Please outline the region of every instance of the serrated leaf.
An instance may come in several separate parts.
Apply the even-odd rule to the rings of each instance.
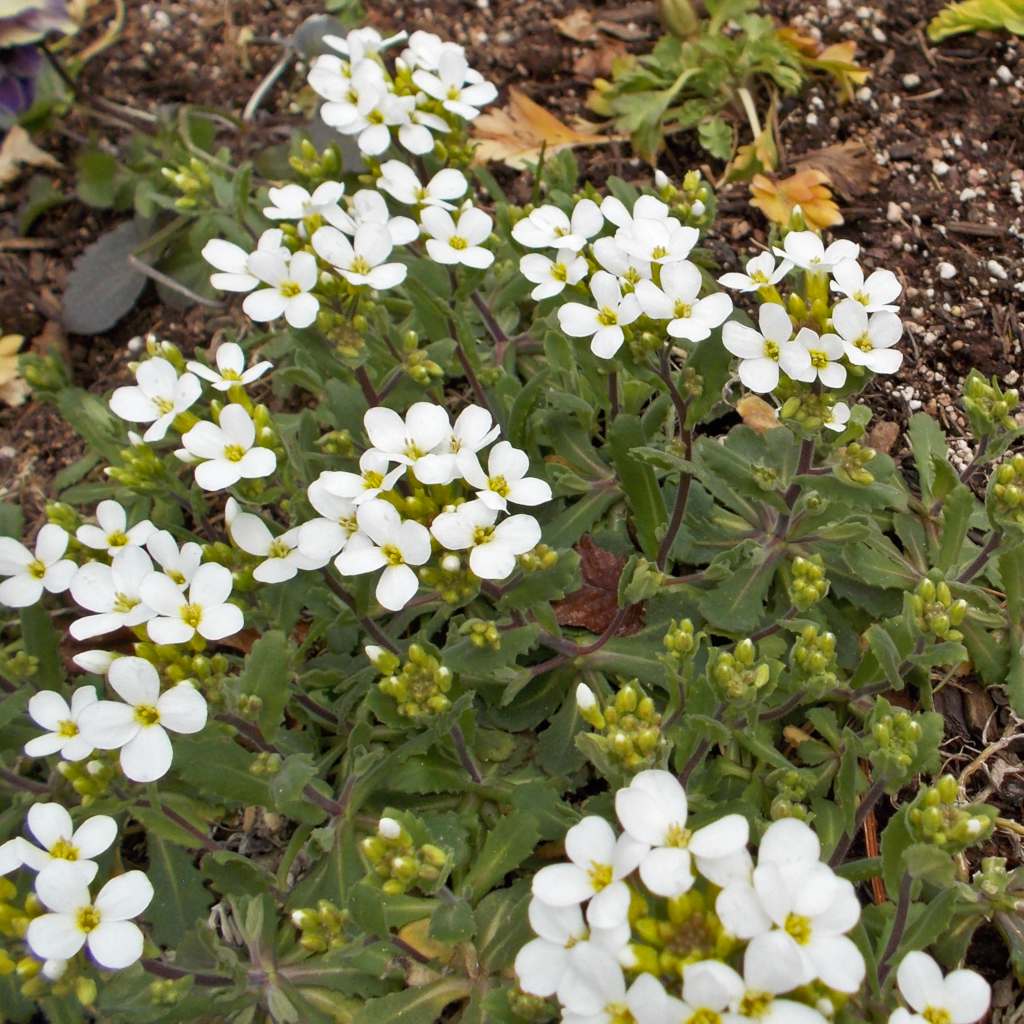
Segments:
[[[368,1001],[352,1018],[352,1024],[436,1024],[445,1008],[454,1002],[466,999],[472,990],[472,982],[464,977],[449,977],[422,986]]]
[[[533,817],[521,810],[503,817],[488,833],[482,848],[474,859],[471,867],[460,887],[460,892],[474,904],[508,874],[520,866],[533,852],[539,840],[539,831]]]
[[[645,555],[652,560],[656,557],[659,544],[658,532],[666,520],[665,504],[655,475],[651,467],[633,455],[630,449],[644,446],[646,442],[640,420],[637,416],[621,414],[613,424],[609,434],[609,447],[626,501],[633,513],[638,537]]]
[[[702,121],[698,126],[698,138],[702,147],[719,160],[728,161],[732,156],[734,144],[734,135],[732,127],[723,118],[716,116]]]
[[[475,911],[477,934],[476,943],[481,964],[489,974],[497,974],[511,967],[518,951],[534,936],[526,914],[530,896],[528,881],[522,880],[508,889],[493,891],[482,900]]]

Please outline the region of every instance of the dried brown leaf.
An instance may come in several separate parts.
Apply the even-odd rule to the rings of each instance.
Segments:
[[[589,11],[582,7],[575,7],[566,17],[552,19],[552,24],[561,35],[578,42],[591,42],[598,38],[598,30]]]
[[[612,76],[615,62],[628,53],[625,43],[614,39],[605,41],[596,47],[587,49],[574,61],[573,71],[577,78],[585,81],[600,77],[605,78]]]
[[[557,622],[563,626],[577,626],[596,634],[604,633],[618,612],[618,583],[627,559],[596,545],[589,535],[584,535],[575,547],[580,556],[583,587],[553,605]],[[629,609],[617,635],[630,635],[640,630],[644,622],[644,606],[637,604]]]
[[[19,175],[24,167],[37,167],[53,169],[59,169],[61,165],[56,159],[35,145],[27,131],[18,124],[14,124],[8,131],[0,148],[0,185],[5,185],[15,180]]]
[[[736,404],[736,409],[745,424],[761,435],[772,429],[778,428],[780,425],[775,408],[760,398],[754,395],[744,395]]]
[[[0,401],[10,406],[20,405],[24,402],[30,390],[29,385],[19,376],[18,361],[18,352],[24,340],[22,335],[11,334],[0,337]]]
[[[803,155],[793,160],[794,165],[798,170],[815,169],[825,173],[838,192],[849,200],[867,192],[877,174],[877,167],[872,151],[862,142],[851,140],[841,143],[837,143]]]

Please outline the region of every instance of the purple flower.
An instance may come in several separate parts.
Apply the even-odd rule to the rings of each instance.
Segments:
[[[40,53],[34,46],[24,45],[0,50],[0,110],[18,117],[30,108],[34,100],[36,79],[41,63]]]

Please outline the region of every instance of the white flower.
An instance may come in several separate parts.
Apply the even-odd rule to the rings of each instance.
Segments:
[[[497,96],[497,90],[492,83],[480,80],[479,76],[472,73],[464,54],[455,49],[447,48],[440,53],[435,71],[430,71],[422,67],[413,72],[413,81],[424,93],[441,102],[445,110],[471,121],[479,115],[479,108],[493,101]]]
[[[495,254],[481,245],[490,235],[493,223],[491,217],[478,208],[471,206],[460,211],[457,223],[447,211],[434,207],[428,207],[421,212],[421,224],[430,236],[425,242],[428,255],[436,262],[445,265],[463,265],[478,269],[485,269],[493,263]]]
[[[635,294],[644,313],[653,319],[670,321],[666,329],[669,336],[697,342],[708,338],[712,331],[727,320],[733,309],[732,299],[723,292],[717,292],[702,299],[698,297],[702,284],[701,273],[695,265],[687,261],[663,266],[660,275],[660,287],[647,280],[640,281],[636,286]]]
[[[49,732],[26,742],[24,749],[26,755],[32,757],[43,757],[59,752],[63,760],[75,762],[83,760],[92,753],[94,747],[82,737],[79,722],[82,712],[98,700],[95,688],[89,685],[76,688],[72,693],[70,706],[64,697],[54,691],[39,691],[30,698],[27,709],[30,718]]]
[[[235,634],[243,628],[244,620],[241,610],[235,605],[228,603],[233,583],[231,571],[215,562],[200,565],[189,583],[187,593],[163,573],[152,573],[142,582],[141,593],[144,600],[155,612],[156,616],[148,621],[147,630],[151,641],[160,644],[176,644],[189,642],[196,633],[208,640],[217,640]]]
[[[161,568],[164,574],[178,587],[184,587],[191,581],[201,563],[203,554],[202,547],[194,542],[187,542],[179,548],[169,531],[161,530],[151,535],[146,544],[146,549],[153,559]]]
[[[324,123],[347,135],[362,132],[369,124],[366,116],[390,90],[383,67],[375,61],[364,61],[351,65],[330,54],[315,59],[308,79],[314,90],[326,100],[319,112]],[[388,140],[391,135],[386,127],[381,125]]]
[[[810,356],[805,348],[792,340],[793,324],[786,310],[780,304],[766,303],[759,308],[759,331],[734,321],[727,322],[723,329],[722,341],[727,350],[741,359],[738,372],[742,383],[751,390],[760,393],[770,392],[778,385],[780,366],[791,377],[798,379],[798,374],[805,374],[810,365]]]
[[[249,266],[249,261],[252,255],[236,244],[220,239],[211,239],[205,245],[201,253],[204,259],[219,272],[211,275],[210,282],[213,287],[219,290],[239,292],[249,292],[260,283],[260,278],[254,275]],[[279,229],[268,229],[259,237],[256,252],[275,253],[287,258],[289,251],[283,244],[283,232]]]
[[[794,266],[788,259],[783,259],[776,267],[776,260],[772,252],[764,251],[747,262],[745,274],[734,272],[724,274],[718,280],[722,286],[745,293],[776,285]]]
[[[934,959],[926,953],[913,950],[903,958],[897,971],[897,983],[903,997],[915,1012],[911,1013],[901,1008],[892,1012],[888,1024],[927,1024],[937,1022],[945,1024],[972,1024],[985,1014],[990,1004],[991,992],[989,984],[976,972],[966,969],[955,970],[943,977],[941,969]]]
[[[391,127],[407,125],[417,100],[412,96],[399,96],[392,92],[386,83],[375,89],[371,88],[363,92],[354,117],[348,122],[335,125],[340,133],[357,136],[356,142],[361,152],[369,156],[376,156],[386,151],[391,143]],[[354,73],[353,82],[358,78],[363,67],[368,65],[361,65]]]
[[[341,182],[322,182],[311,195],[304,187],[293,183],[280,188],[269,188],[268,194],[271,205],[263,209],[263,213],[268,219],[295,221],[299,222],[299,235],[303,238],[307,237],[307,227],[304,221],[310,218],[325,220],[332,224],[342,212],[339,203],[345,191],[345,185]]]
[[[398,262],[385,263],[394,245],[385,225],[366,223],[357,228],[352,242],[340,231],[333,227],[321,227],[313,234],[312,245],[317,254],[336,269],[346,281],[355,286],[367,286],[376,290],[384,290],[400,284],[406,277],[408,267]]]
[[[317,559],[326,554],[329,558],[341,551],[349,540],[358,530],[355,513],[355,505],[350,499],[334,494],[324,477],[331,475],[323,473],[307,489],[308,501],[321,516],[299,526],[298,548],[306,557]]]
[[[562,293],[566,285],[575,285],[586,277],[588,270],[586,258],[569,249],[559,249],[554,260],[539,253],[526,254],[520,259],[519,270],[525,278],[536,285],[531,294],[531,298],[538,302]]]
[[[590,280],[590,289],[596,303],[596,308],[573,302],[563,305],[558,311],[559,324],[564,333],[572,337],[591,337],[591,350],[601,358],[612,358],[624,342],[623,326],[633,323],[640,315],[640,305],[634,293],[623,296],[618,279],[605,271],[597,271]]]
[[[235,484],[239,480],[265,477],[274,472],[277,462],[275,453],[270,449],[253,445],[256,439],[255,424],[246,409],[238,404],[229,404],[221,410],[218,424],[206,421],[199,422],[182,436],[183,448],[175,453],[180,460],[192,463],[204,459],[195,468],[195,481],[204,490],[220,490]]]
[[[442,441],[435,449],[417,462],[417,476],[421,481],[433,484],[448,484],[464,473],[464,465],[477,465],[475,455],[499,436],[500,428],[494,423],[489,411],[472,403],[462,410],[452,426],[446,442]]]
[[[69,864],[80,873],[83,883],[89,885],[96,876],[98,866],[93,859],[108,849],[117,837],[118,830],[116,820],[106,815],[95,815],[87,819],[76,829],[68,812],[63,806],[55,803],[38,803],[30,807],[27,816],[27,827],[37,841],[38,846],[22,838],[18,839],[21,862],[36,872],[48,871],[54,864]]]
[[[464,173],[454,168],[444,168],[436,173],[426,185],[422,185],[414,170],[400,160],[388,160],[381,165],[381,173],[377,183],[378,188],[405,205],[425,207],[436,206],[450,211],[456,207],[452,201],[462,197],[468,189],[468,183]]]
[[[789,232],[784,239],[782,248],[776,247],[772,250],[775,254],[786,259],[801,270],[817,272],[832,271],[843,262],[857,259],[859,252],[859,245],[848,240],[838,240],[832,243],[826,248],[820,236],[813,231],[804,231]]]
[[[520,244],[531,249],[552,248],[579,253],[584,247],[589,239],[598,233],[604,225],[604,218],[600,209],[594,201],[586,198],[579,201],[574,207],[571,218],[556,206],[547,205],[536,208],[525,218],[517,222],[512,230],[512,236]]]
[[[69,541],[68,533],[57,524],[47,523],[38,532],[33,551],[13,538],[0,536],[0,576],[9,577],[0,584],[0,604],[12,607],[26,607],[39,601],[44,591],[51,593],[61,593],[68,589],[77,569],[75,562],[63,558]]]
[[[789,373],[794,379],[810,383],[818,379],[827,387],[834,388],[842,387],[847,377],[847,369],[838,361],[843,357],[844,349],[843,342],[837,335],[828,333],[819,336],[816,332],[803,326],[796,336],[795,343],[802,346],[807,352],[809,357],[809,365]]]
[[[676,218],[650,219],[636,216],[634,206],[634,216],[630,223],[618,228],[614,237],[617,244],[628,256],[658,264],[667,264],[685,260],[690,254],[699,239],[699,232],[696,228],[682,225]]]
[[[390,455],[372,448],[365,451],[359,459],[359,473],[344,471],[326,471],[320,474],[319,480],[329,492],[339,497],[348,499],[355,507],[377,497],[384,491],[390,491],[407,468],[402,463],[389,471]]]
[[[855,299],[844,299],[836,305],[832,317],[833,326],[840,337],[846,355],[852,364],[866,367],[875,373],[894,374],[902,364],[903,353],[892,348],[902,337],[903,327],[901,320],[894,313],[883,311],[869,315],[865,308]]]
[[[691,857],[703,876],[721,886],[734,877],[745,877],[749,872],[749,856],[746,852],[749,830],[748,821],[740,814],[729,814],[694,832],[686,827],[688,807],[685,791],[674,775],[662,770],[645,770],[634,776],[629,786],[618,790],[615,797],[616,812],[626,833],[649,849],[638,866],[641,879],[649,891],[664,897],[678,896],[690,889],[694,881]]]
[[[338,52],[348,57],[352,65],[359,65],[367,56],[375,54],[385,47],[400,39],[404,38],[404,34],[393,36],[385,41],[381,35],[376,29],[369,26],[350,30],[345,37],[332,34],[323,36],[323,42]]]
[[[224,392],[237,385],[244,387],[254,382],[273,367],[273,363],[263,360],[246,369],[244,350],[235,342],[224,342],[217,346],[215,357],[216,369],[195,361],[189,361],[186,366],[192,373],[212,383],[216,391]]]
[[[898,307],[892,304],[902,291],[902,285],[894,273],[888,270],[876,270],[865,279],[863,270],[855,260],[847,260],[837,265],[832,272],[833,279],[831,289],[861,304],[868,313],[884,311],[896,312]]]
[[[837,402],[828,410],[827,417],[824,422],[824,426],[833,431],[840,433],[844,431],[850,418],[851,412],[850,408],[845,402]]]
[[[521,989],[532,994],[546,997],[555,994],[570,971],[570,950],[584,943],[593,943],[617,959],[628,958],[628,944],[632,933],[627,920],[612,929],[588,929],[579,906],[553,907],[534,897],[529,903],[528,914],[531,927],[538,937],[522,947],[515,958],[515,970]]]
[[[76,653],[72,659],[75,665],[85,672],[100,675],[105,675],[116,656],[114,653],[96,649]]]
[[[364,416],[364,427],[374,449],[387,457],[389,461],[408,466],[421,482],[429,484],[443,482],[434,477],[448,467],[440,467],[434,460],[426,461],[425,457],[436,452],[439,447],[450,435],[451,427],[447,412],[440,406],[425,402],[418,402],[410,406],[404,419],[395,411],[382,406],[370,408]]]
[[[400,145],[409,152],[415,155],[424,155],[433,151],[435,144],[432,132],[447,134],[451,128],[444,119],[426,110],[415,109],[409,112],[409,120],[399,127],[398,138]],[[417,102],[427,101],[424,94],[419,94]]]
[[[22,866],[22,862],[20,854],[20,845],[21,841],[20,836],[0,844],[0,877],[10,873]]]
[[[446,47],[462,50],[457,44],[442,40],[440,36],[421,30],[416,30],[410,35],[407,48],[402,51],[399,59],[409,68],[425,68],[429,70],[435,70],[442,53]]]
[[[352,198],[350,208],[333,226],[354,237],[359,227],[370,224],[384,227],[387,231],[393,246],[405,245],[419,237],[420,231],[418,224],[412,218],[401,216],[391,216],[386,200],[380,192],[368,189],[359,190]]]
[[[197,733],[204,728],[207,718],[206,700],[190,682],[179,683],[161,694],[159,674],[152,664],[139,657],[126,656],[117,659],[110,667],[107,681],[124,703],[106,700],[97,701],[84,710],[79,719],[83,737],[97,749],[106,750],[120,749],[120,765],[126,777],[137,782],[153,782],[167,773],[174,758],[168,731],[185,734]]]
[[[625,291],[633,291],[640,280],[649,280],[653,276],[650,261],[636,259],[625,253],[612,237],[603,237],[596,240],[592,247],[593,255],[603,269],[617,278]]]
[[[309,570],[321,568],[329,561],[331,555],[325,553],[316,558],[306,557],[298,548],[299,528],[295,527],[275,538],[266,525],[259,517],[241,511],[235,499],[229,497],[225,511],[225,520],[231,538],[237,546],[248,553],[266,559],[253,570],[253,578],[263,583],[280,583],[294,578],[299,570]]]
[[[532,550],[541,540],[541,529],[535,518],[524,514],[514,515],[495,525],[498,513],[480,501],[472,501],[463,504],[454,511],[440,513],[434,520],[430,529],[434,537],[448,550],[470,550],[469,563],[471,571],[480,579],[499,580],[507,578],[515,569],[517,556]]]
[[[360,532],[351,538],[335,561],[335,565],[343,575],[356,575],[383,569],[375,591],[378,602],[386,609],[396,611],[404,607],[417,591],[419,583],[415,571],[409,567],[422,565],[429,559],[431,551],[430,534],[424,526],[411,520],[403,521],[394,506],[380,500],[374,500],[358,507],[356,514]]]
[[[668,205],[661,200],[651,195],[642,195],[635,201],[632,212],[628,211],[623,202],[614,196],[606,196],[602,201],[600,208],[604,217],[617,227],[628,227],[633,224],[635,220],[643,220],[667,222],[671,219]]]
[[[552,499],[551,487],[544,480],[525,476],[529,469],[529,459],[525,452],[515,448],[507,441],[500,441],[489,452],[487,474],[485,474],[476,456],[460,460],[460,467],[467,482],[477,490],[477,496],[485,506],[496,511],[505,511],[509,503],[534,507]]]
[[[191,407],[201,394],[201,384],[191,372],[179,375],[174,365],[159,356],[141,362],[136,371],[136,385],[118,387],[110,397],[109,406],[118,417],[129,422],[150,424],[142,437],[147,443],[162,440],[176,416]]]
[[[534,876],[532,886],[533,895],[550,906],[561,907],[580,904],[589,900],[587,919],[592,927],[613,928],[626,921],[630,899],[629,889],[623,879],[637,867],[647,850],[647,846],[624,834],[617,839],[612,828],[602,817],[588,816],[566,831],[565,849],[570,862],[543,867]]]
[[[310,253],[301,250],[290,257],[281,252],[257,252],[248,257],[249,271],[268,287],[251,292],[243,302],[243,310],[253,321],[266,322],[284,316],[289,325],[297,329],[308,327],[316,320],[320,302],[311,293],[318,280],[316,258]]]
[[[138,547],[145,545],[156,529],[153,523],[145,519],[128,529],[126,510],[117,502],[109,499],[100,502],[95,510],[97,525],[85,524],[79,527],[76,532],[76,539],[82,544],[93,549],[105,550],[111,557],[124,548],[133,546]]]
[[[593,943],[586,942],[570,950],[567,958],[569,967],[559,986],[558,992],[565,1008],[562,1019],[563,1024],[619,1024],[625,1020],[641,1024],[663,1024],[668,1006],[668,998],[660,981],[649,973],[641,973],[627,990],[621,966],[611,954]]]
[[[707,960],[688,964],[683,967],[682,1005],[680,1009],[680,1021],[687,1022],[693,1019],[711,1021],[720,1020],[729,1006],[742,998],[746,987],[742,977],[731,967],[718,960]]]
[[[72,868],[62,866],[39,876],[35,893],[50,912],[35,918],[30,922],[26,935],[27,942],[35,955],[50,961],[69,960],[85,945],[94,959],[105,969],[122,969],[137,961],[143,953],[143,933],[130,919],[139,915],[148,907],[154,894],[152,885],[142,871],[130,871],[107,882],[92,901],[86,884]]]
[[[70,591],[73,598],[80,606],[96,614],[81,617],[70,624],[69,631],[76,640],[84,640],[125,627],[133,627],[148,621],[155,613],[142,599],[140,590],[143,580],[153,572],[153,561],[142,548],[128,546],[114,555],[110,565],[91,561],[80,567],[71,580]]]

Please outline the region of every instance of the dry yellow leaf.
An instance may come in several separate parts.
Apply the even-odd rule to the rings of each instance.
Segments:
[[[781,225],[788,225],[795,207],[799,206],[808,226],[819,230],[843,223],[843,219],[828,187],[830,179],[823,171],[808,167],[781,181],[777,181],[763,175],[756,175],[751,182],[751,205],[757,207],[771,220]]]
[[[0,400],[13,407],[24,402],[29,392],[29,385],[19,376],[18,363],[18,352],[24,340],[22,335],[11,334],[0,337]]]
[[[591,13],[582,7],[575,7],[566,17],[552,19],[551,23],[563,36],[578,42],[592,42],[598,37],[598,30],[593,21]]]
[[[404,943],[429,960],[435,960],[442,964],[447,962],[451,959],[453,952],[453,946],[440,942],[429,935],[430,919],[426,918],[412,922],[404,926],[399,932],[399,936]]]
[[[548,157],[564,149],[577,146],[605,144],[613,140],[612,136],[576,130],[562,122],[519,90],[512,88],[509,94],[509,104],[504,108],[480,115],[475,122],[474,138],[478,144],[474,157],[476,163],[499,161],[518,169],[538,160],[543,149]]]
[[[21,172],[22,166],[31,166],[57,169],[61,166],[58,161],[33,143],[27,130],[15,123],[8,131],[0,150],[0,185],[5,185],[15,180]]]
[[[759,434],[763,434],[780,426],[775,408],[757,396],[748,394],[743,396],[736,404],[736,409],[743,420],[744,424],[750,427]]]

